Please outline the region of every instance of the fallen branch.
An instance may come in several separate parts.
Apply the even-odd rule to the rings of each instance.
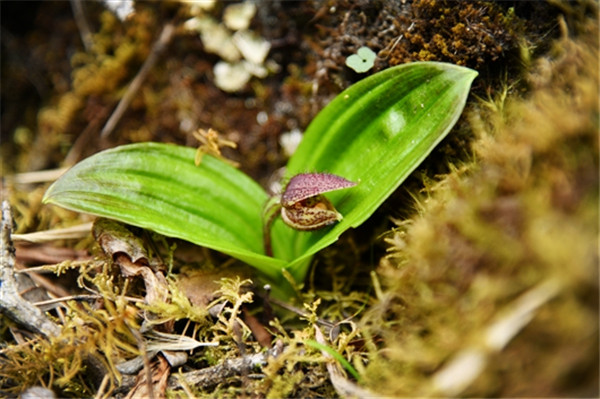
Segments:
[[[180,389],[184,390],[189,386],[193,386],[199,389],[209,389],[224,381],[225,379],[237,376],[241,376],[249,370],[266,365],[269,357],[277,357],[283,350],[283,344],[279,342],[267,351],[237,358],[232,359],[228,359],[217,365],[184,373],[176,373],[171,375],[168,380],[168,389],[176,390]],[[135,382],[135,376],[124,375],[121,386],[113,394],[117,394],[129,391]]]
[[[0,243],[1,247],[0,260],[0,311],[26,329],[36,333],[40,333],[46,336],[58,336],[60,332],[60,327],[53,322],[37,307],[22,298],[18,291],[17,282],[14,275],[15,269],[15,250],[12,241],[11,236],[13,225],[12,213],[8,201],[2,201],[2,217],[0,233]]]

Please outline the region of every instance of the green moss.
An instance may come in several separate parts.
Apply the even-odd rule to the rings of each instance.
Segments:
[[[101,381],[93,379],[107,372],[109,385],[112,390],[121,377],[115,366],[116,360],[123,360],[139,354],[132,329],[138,329],[135,308],[122,301],[111,302],[106,298],[105,309],[94,309],[86,303],[80,304],[69,302],[63,311],[61,323],[63,328],[59,336],[48,339],[39,338],[28,340],[19,345],[9,345],[4,348],[1,359],[0,384],[4,392],[18,394],[26,387],[41,384],[61,393],[60,397],[80,397],[93,395],[95,388]]]
[[[504,10],[497,3],[482,1],[468,2],[457,8],[455,3],[435,0],[420,0],[413,3],[409,20],[411,28],[404,32],[405,41],[401,41],[395,48],[385,55],[390,57],[390,65],[400,64],[408,61],[434,60],[450,62],[459,65],[463,65],[480,70],[484,64],[489,64],[507,56],[518,48],[518,37],[524,33],[524,25],[516,16],[512,9]]]
[[[598,347],[598,138],[598,36],[591,34],[577,41],[565,37],[556,44],[553,58],[540,58],[530,77],[531,93],[522,99],[514,95],[494,103],[484,102],[470,112],[470,123],[476,135],[474,143],[475,159],[452,173],[431,188],[421,202],[420,216],[399,226],[388,238],[390,255],[381,262],[379,272],[386,287],[380,302],[363,319],[364,327],[379,345],[366,369],[367,385],[381,395],[404,396],[430,395],[431,377],[461,349],[479,346],[490,323],[518,297],[543,281],[554,279],[564,285],[556,299],[544,305],[529,325],[502,351],[489,354],[488,366],[463,394],[467,396],[574,396],[597,393]],[[590,23],[590,32],[598,26]]]

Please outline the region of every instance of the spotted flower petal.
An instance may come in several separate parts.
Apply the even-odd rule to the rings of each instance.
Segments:
[[[302,173],[291,178],[282,196],[282,205],[285,207],[292,206],[298,202],[317,195],[332,191],[338,190],[355,186],[356,183],[336,175],[325,173]]]

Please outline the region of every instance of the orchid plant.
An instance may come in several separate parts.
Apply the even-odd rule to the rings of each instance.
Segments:
[[[336,241],[343,232],[364,222],[424,159],[447,134],[462,113],[471,85],[478,72],[466,68],[438,62],[416,62],[386,69],[362,80],[346,89],[321,111],[308,127],[300,145],[287,164],[285,189],[280,196],[272,198],[253,179],[220,158],[206,154],[199,166],[194,165],[195,149],[187,147],[156,143],[140,143],[121,146],[98,153],[75,165],[48,189],[43,200],[70,209],[113,219],[223,252],[254,267],[285,296],[292,292],[281,271],[300,282],[304,279],[311,259],[317,252]]]

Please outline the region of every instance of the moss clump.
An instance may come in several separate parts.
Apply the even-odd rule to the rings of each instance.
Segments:
[[[549,58],[540,58],[529,79],[533,89],[528,98],[482,102],[480,108],[471,111],[470,121],[477,138],[474,143],[475,161],[455,171],[429,190],[429,197],[422,200],[422,216],[402,225],[388,238],[390,255],[381,262],[379,272],[387,287],[380,301],[363,320],[365,330],[382,345],[374,351],[366,373],[368,385],[380,394],[398,396],[432,395],[432,377],[462,349],[481,346],[487,328],[502,311],[512,308],[516,299],[545,280],[560,281],[561,288],[556,297],[541,307],[534,318],[504,350],[488,352],[487,367],[461,395],[482,397],[497,396],[596,396],[598,392],[598,136],[598,56],[597,23],[592,23],[584,40],[575,41],[565,38],[558,42]]]
[[[403,23],[410,23],[404,34],[405,40],[386,53],[390,58],[390,66],[411,61],[426,61],[433,60],[444,61],[477,69],[494,62],[507,57],[518,48],[518,35],[524,33],[524,26],[512,9],[505,10],[496,3],[480,1],[468,2],[458,8],[454,2],[431,0],[420,0],[413,3],[410,17]]]
[[[98,309],[87,303],[68,302],[60,314],[61,333],[57,337],[28,339],[20,344],[6,345],[0,356],[0,386],[5,394],[16,395],[28,387],[40,384],[60,393],[59,397],[81,397],[94,395],[104,376],[106,376],[109,390],[113,389],[121,377],[115,366],[117,362],[139,354],[134,331],[140,328],[136,314],[138,309],[126,301],[116,292],[111,280],[104,279],[104,308]]]

